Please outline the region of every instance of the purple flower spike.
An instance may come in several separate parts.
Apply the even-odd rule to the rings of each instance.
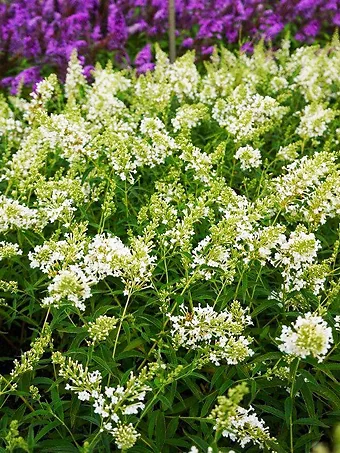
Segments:
[[[167,42],[168,24],[168,0],[11,0],[0,3],[0,80],[16,89],[16,73],[25,66],[58,72],[59,78],[64,79],[70,54],[75,47],[85,66],[94,66],[97,60],[98,53],[112,52],[115,63],[125,67],[130,63],[128,49],[146,40],[161,42]],[[336,27],[340,26],[340,0],[175,0],[176,16],[176,34],[180,39],[179,54],[188,48],[194,48],[200,55],[209,55],[214,44],[221,40],[224,44],[241,42],[254,43],[262,38],[273,40],[282,36],[283,29],[290,24],[297,28],[296,40],[311,42],[322,33],[333,33]],[[151,50],[146,45],[137,55],[135,64],[139,71],[149,70],[152,66]],[[250,50],[250,44],[244,44],[243,49]]]
[[[150,70],[154,70],[154,65],[152,62],[152,55],[151,44],[147,44],[137,55],[134,62],[135,65],[138,73],[144,73]]]
[[[4,78],[2,81],[2,85],[10,88],[10,94],[15,95],[18,93],[19,85],[28,86],[32,89],[41,79],[39,67],[31,67],[20,72],[17,76]]]

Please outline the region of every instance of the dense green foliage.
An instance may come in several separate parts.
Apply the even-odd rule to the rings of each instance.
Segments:
[[[136,78],[135,73],[97,67],[92,85],[87,84],[75,53],[71,59],[65,86],[61,86],[54,75],[41,82],[29,101],[19,97],[0,98],[0,137],[1,155],[0,200],[1,318],[0,439],[2,450],[36,452],[111,452],[118,448],[135,452],[234,452],[249,451],[306,452],[324,436],[331,440],[340,416],[339,358],[340,298],[339,224],[340,204],[339,127],[340,45],[336,37],[326,48],[304,47],[290,54],[288,41],[275,53],[267,52],[259,45],[252,56],[236,55],[224,50],[215,54],[200,75],[190,52],[170,65],[165,54],[158,50],[156,71]]]

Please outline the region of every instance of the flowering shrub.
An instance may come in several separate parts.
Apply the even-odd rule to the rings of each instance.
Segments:
[[[75,51],[72,55],[63,86],[54,74],[39,83],[29,101],[16,95],[0,99],[1,172],[0,177],[1,340],[0,419],[0,446],[10,451],[103,451],[206,452],[245,451],[306,452],[338,423],[340,403],[339,372],[339,247],[340,183],[339,134],[340,44],[336,36],[324,49],[314,45],[290,52],[287,40],[275,54],[258,46],[252,56],[232,53],[224,49],[214,54],[201,75],[196,68],[194,54],[189,52],[170,65],[166,55],[158,49],[155,70],[137,78],[134,72],[96,65],[93,83],[87,83]]]
[[[161,42],[167,47],[168,13],[168,0],[3,0],[0,4],[0,78],[2,86],[10,87],[12,94],[19,90],[22,84],[32,86],[53,68],[63,80],[72,50],[76,48],[84,65],[85,74],[89,76],[96,61],[102,58],[113,58],[117,64],[128,66],[133,62],[141,72],[154,68],[150,42]],[[176,25],[178,45],[182,53],[186,48],[196,49],[201,55],[210,55],[217,40],[230,43],[236,43],[240,40],[245,41],[244,49],[251,49],[254,42],[263,37],[270,40],[274,39],[288,26],[297,40],[313,42],[316,37],[322,37],[324,33],[332,33],[340,24],[340,0],[203,0],[176,0]]]

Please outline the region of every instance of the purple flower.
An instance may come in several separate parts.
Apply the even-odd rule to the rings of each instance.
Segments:
[[[182,43],[182,46],[185,48],[190,48],[192,47],[194,43],[194,39],[189,37],[189,38],[184,39]]]
[[[94,66],[90,65],[86,65],[85,67],[84,65],[83,73],[87,80],[91,80],[92,79],[94,68],[95,70]]]
[[[152,61],[152,57],[151,44],[148,44],[144,47],[143,47],[137,55],[134,62],[137,67],[142,65],[146,63],[150,63]]]
[[[16,89],[16,67],[22,68],[24,64],[31,67],[56,71],[62,80],[65,76],[68,59],[72,50],[76,48],[85,65],[91,67],[95,64],[98,53],[109,51],[114,53],[115,63],[122,65],[130,64],[127,50],[131,44],[137,46],[147,40],[167,43],[168,21],[168,0],[13,0],[0,3],[0,80],[5,79],[4,83]],[[247,42],[242,49],[250,50],[253,42],[261,38],[274,40],[282,35],[282,31],[287,24],[291,24],[299,30],[295,38],[302,41],[311,41],[321,33],[333,33],[335,27],[340,26],[340,0],[176,0],[176,35],[181,38],[178,54],[189,48],[194,48],[202,55],[209,55],[214,44],[219,40],[225,43],[235,43],[240,39]],[[152,66],[152,57],[150,48],[146,46],[138,51],[135,64],[139,71],[149,70]]]
[[[144,73],[150,70],[154,70],[154,63],[152,63],[152,55],[151,44],[147,44],[137,55],[134,62],[135,65],[139,74]]]
[[[253,52],[254,47],[252,42],[247,42],[245,43],[241,46],[241,51],[245,52],[249,52],[249,53]]]
[[[35,67],[31,67],[20,72],[17,76],[4,78],[2,81],[2,86],[10,88],[10,92],[12,95],[16,95],[18,91],[20,85],[28,86],[32,89],[41,79],[40,72],[39,68]]]
[[[147,73],[145,72],[151,71],[155,68],[155,64],[153,63],[146,63],[144,64],[143,64],[137,68],[137,73],[140,74]]]
[[[108,28],[107,26],[109,36],[108,45],[108,49],[111,50],[115,49],[120,48],[124,45],[127,38],[127,29],[124,18],[123,14],[115,4],[111,4],[109,8],[108,23]]]
[[[333,21],[334,25],[339,26],[340,26],[340,12],[336,13],[333,19]]]
[[[303,32],[306,36],[315,37],[318,33],[320,29],[320,25],[319,21],[315,20],[313,20],[303,27]]]
[[[214,49],[214,47],[212,46],[203,46],[201,51],[202,51],[203,56],[204,55],[211,55],[213,53]]]

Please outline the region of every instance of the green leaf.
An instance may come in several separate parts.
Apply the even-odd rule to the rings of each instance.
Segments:
[[[145,341],[140,338],[137,338],[133,340],[124,348],[123,352],[129,351],[139,347],[140,346],[145,344]]]
[[[300,390],[302,397],[303,398],[307,409],[308,414],[312,419],[315,415],[315,412],[314,401],[312,393],[308,385],[304,385]]]
[[[179,425],[179,418],[180,417],[176,416],[172,418],[171,418],[170,422],[167,424],[166,435],[167,439],[170,439],[174,437],[176,432]]]
[[[112,373],[113,366],[113,362],[111,368],[109,364],[97,355],[93,355],[92,358],[94,361],[95,362],[97,363],[110,374]]]
[[[338,395],[333,391],[326,387],[322,385],[315,386],[311,384],[310,383],[310,388],[312,392],[324,398],[336,409],[340,407],[340,399]]]
[[[286,420],[286,417],[285,413],[284,413],[278,409],[270,406],[264,405],[260,405],[256,404],[255,407],[258,408],[267,413],[269,413],[283,420]]]
[[[40,441],[45,435],[56,427],[62,424],[61,423],[59,420],[55,420],[49,423],[45,426],[36,434],[35,439],[36,442]]]
[[[216,398],[217,396],[215,392],[206,397],[203,405],[201,411],[200,416],[202,417],[206,417],[208,413],[210,413],[216,401]]]
[[[47,453],[72,453],[79,452],[79,450],[73,445],[71,441],[68,441],[63,439],[60,439],[56,440],[50,440],[39,443],[39,447],[38,451],[40,452]]]
[[[200,447],[198,448],[205,452],[207,451],[210,445],[203,439],[198,436],[195,436],[190,434],[186,432],[186,436],[190,439],[192,440],[193,445]]]
[[[285,401],[284,406],[285,411],[284,414],[287,427],[291,426],[290,425],[290,420],[292,415],[293,407],[293,401],[291,397],[287,397]]]
[[[148,428],[148,437],[151,438],[153,437],[154,430],[155,428],[157,415],[158,411],[152,411],[154,412],[149,412],[147,430]]]
[[[25,421],[28,421],[33,418],[42,416],[43,417],[51,418],[52,415],[50,411],[42,409],[38,409],[26,415],[24,418]]]
[[[157,414],[155,426],[155,435],[156,433],[155,440],[156,445],[159,449],[159,451],[162,451],[162,448],[164,444],[166,435],[166,429],[165,422],[164,413],[158,410]]]
[[[255,308],[251,314],[251,318],[257,317],[256,316],[264,311],[268,308],[272,308],[276,306],[275,305],[274,301],[265,301],[256,308]]]
[[[294,446],[296,450],[301,447],[303,447],[305,452],[306,451],[310,451],[311,447],[313,443],[320,440],[321,435],[320,435],[316,433],[308,433],[298,438],[300,439],[296,439],[295,438],[296,442]]]
[[[329,428],[329,426],[319,420],[315,418],[301,418],[297,420],[292,424],[298,424],[316,426],[320,426],[324,428]]]

